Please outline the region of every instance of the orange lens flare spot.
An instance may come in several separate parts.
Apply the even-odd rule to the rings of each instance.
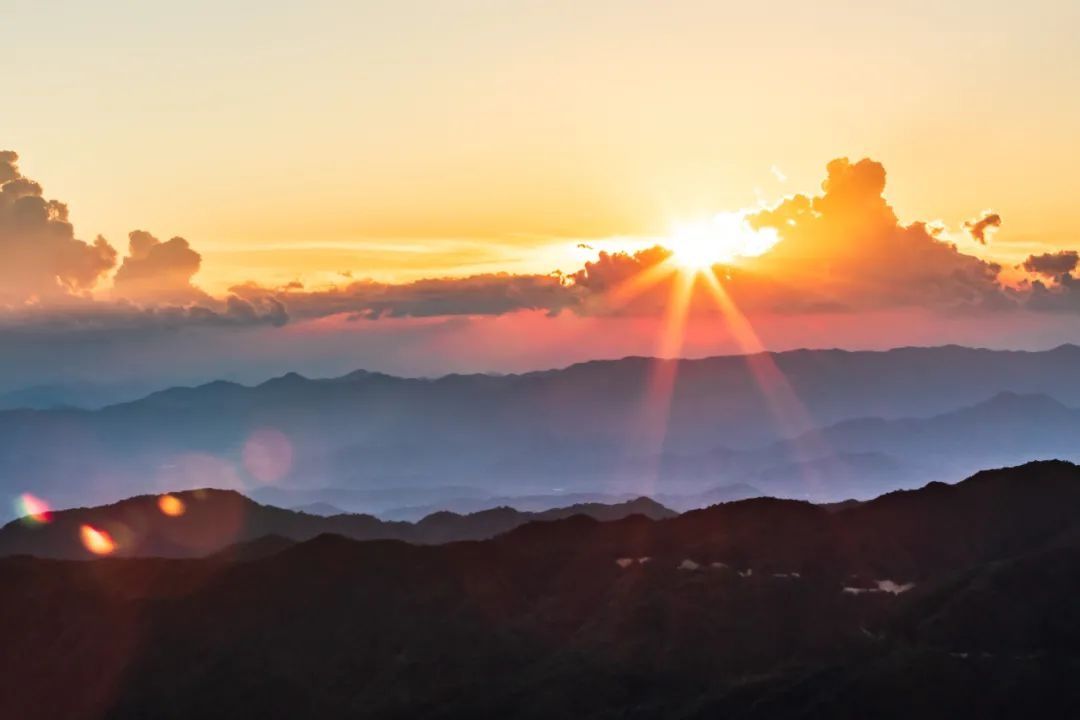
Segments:
[[[171,517],[177,517],[183,515],[186,511],[186,504],[179,498],[170,494],[166,494],[159,497],[157,503],[160,511],[165,515]]]
[[[106,532],[85,524],[80,527],[80,538],[82,543],[87,550],[93,554],[102,556],[112,554],[116,549],[116,545],[111,536]]]
[[[16,509],[20,516],[25,520],[33,524],[43,524],[51,521],[51,511],[47,503],[43,500],[29,493],[23,493],[18,499],[16,503]]]

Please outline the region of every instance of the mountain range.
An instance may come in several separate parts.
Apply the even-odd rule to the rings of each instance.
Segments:
[[[580,515],[522,525],[488,540],[429,545],[322,535],[300,543],[265,537],[201,559],[117,558],[87,562],[14,557],[0,559],[0,716],[26,718],[141,717],[602,718],[840,718],[1073,717],[1080,699],[1075,679],[1080,659],[1080,466],[1054,461],[981,472],[955,485],[936,483],[834,508],[775,498],[749,499],[655,520],[637,514],[606,522]]]
[[[51,512],[46,523],[26,517],[11,521],[0,529],[0,556],[24,554],[47,558],[87,559],[95,557],[80,541],[80,528],[87,526],[106,533],[116,544],[115,557],[199,557],[223,551],[230,545],[254,542],[268,536],[291,542],[302,541],[330,533],[357,540],[399,540],[417,544],[431,544],[490,538],[529,522],[560,519],[580,515],[599,520],[615,520],[634,515],[657,519],[676,516],[674,512],[645,497],[615,504],[585,503],[537,512],[523,512],[505,506],[465,515],[447,511],[434,512],[415,522],[385,521],[370,515],[344,513],[325,515],[262,505],[234,491],[202,489],[168,494],[172,514],[164,513],[159,503],[162,496],[138,496],[105,506]]]
[[[485,498],[548,497],[582,494],[599,498],[649,496],[682,510],[695,505],[689,498],[744,484],[758,493],[828,502],[850,498],[868,499],[887,490],[954,478],[980,468],[1052,457],[1075,458],[1079,425],[1074,407],[1080,407],[1080,347],[1065,345],[1042,352],[994,351],[951,346],[871,352],[820,350],[682,360],[638,358],[583,363],[562,369],[514,375],[452,375],[434,379],[403,378],[361,371],[334,379],[308,379],[292,373],[252,387],[221,381],[190,388],[174,388],[96,410],[68,408],[0,411],[0,483],[9,496],[30,491],[61,507],[100,503],[140,493],[211,486],[259,493],[279,491],[297,496],[288,506],[324,501],[349,511],[411,518],[442,506],[482,510]]]

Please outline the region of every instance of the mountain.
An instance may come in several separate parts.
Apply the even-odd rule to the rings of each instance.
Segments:
[[[116,403],[133,401],[145,396],[157,389],[146,383],[102,384],[86,382],[63,383],[36,385],[8,390],[0,393],[0,410],[21,409],[35,409],[44,410],[56,408],[76,408],[94,410]]]
[[[1061,458],[1080,461],[1080,409],[1070,408],[1048,395],[1001,392],[983,402],[927,418],[888,419],[869,417],[849,420],[770,445],[759,453],[775,465],[749,477],[755,485],[770,493],[793,495],[798,493],[798,471],[784,472],[777,459],[785,458],[802,473],[816,479],[826,478],[832,491],[864,498],[873,492],[910,485],[913,478],[942,479],[970,473],[984,466],[1012,465],[1034,459]],[[803,449],[809,446],[829,449],[824,468],[814,468],[815,460],[799,462]],[[848,474],[838,469],[836,459],[847,459],[847,466],[863,467]]]
[[[347,514],[345,510],[324,502],[315,502],[309,504],[293,507],[292,509],[298,512],[326,517],[337,515]]]
[[[386,540],[359,542],[328,534],[292,545],[271,539],[275,552],[238,552],[185,560],[146,558],[75,562],[16,557],[0,559],[0,637],[0,716],[24,718],[147,717],[596,718],[838,718],[1071,717],[1080,697],[1074,678],[1080,666],[1080,467],[1058,461],[980,473],[955,485],[937,484],[829,509],[794,500],[751,499],[654,521],[637,514],[606,523],[580,515],[524,525],[487,541],[421,546]]]
[[[780,441],[868,416],[878,423],[938,416],[978,404],[1002,392],[1049,397],[1069,407],[1080,406],[1080,347],[1066,345],[1043,352],[990,351],[957,347],[905,348],[884,352],[804,351],[686,360],[635,358],[584,363],[557,370],[511,375],[451,375],[434,379],[403,378],[361,371],[334,379],[309,379],[292,373],[252,387],[221,381],[191,388],[174,388],[99,410],[12,410],[0,412],[0,477],[9,496],[29,491],[59,506],[84,505],[162,487],[183,489],[210,485],[238,489],[269,487],[300,491],[332,487],[364,493],[405,488],[429,489],[434,499],[417,494],[375,506],[352,505],[326,497],[280,503],[289,506],[322,500],[356,512],[422,506],[463,495],[443,488],[473,488],[478,494],[522,496],[569,493],[696,494],[712,487],[744,483],[778,495],[781,482],[803,474],[824,478],[821,488],[791,493],[821,501],[871,496],[905,478],[905,487],[953,476],[933,463],[919,464],[920,455],[902,456],[860,448],[847,450],[816,442],[774,458],[763,450]],[[1035,458],[1038,440],[1018,418],[1009,463]],[[995,446],[971,446],[979,468],[998,463]],[[869,492],[853,493],[858,477],[868,478]],[[670,396],[656,382],[667,375],[673,378]],[[828,478],[850,478],[833,492]]]
[[[94,557],[80,542],[80,528],[85,525],[104,531],[117,543],[116,557],[197,557],[224,551],[229,545],[254,543],[270,535],[288,541],[303,541],[329,532],[357,540],[394,539],[417,543],[438,543],[489,538],[528,522],[560,519],[580,514],[600,520],[616,520],[635,514],[659,520],[677,514],[646,497],[610,505],[587,503],[537,512],[522,512],[504,506],[466,515],[445,511],[433,513],[415,523],[387,521],[363,514],[335,514],[331,516],[261,505],[234,491],[203,489],[169,495],[180,514],[166,514],[159,505],[159,496],[138,496],[111,505],[53,512],[48,523],[38,523],[25,518],[13,521],[0,528],[0,556],[23,554],[41,557],[84,559]]]
[[[500,495],[454,498],[422,506],[393,508],[377,513],[385,520],[415,520],[441,509],[446,509],[461,513],[479,512],[497,507],[511,507],[521,511],[540,512],[566,503],[614,505],[634,500],[634,494],[598,493],[581,492],[542,495],[504,496]],[[703,491],[690,494],[658,493],[654,499],[665,507],[680,511],[726,502],[762,496],[761,490],[743,483],[709,488]]]

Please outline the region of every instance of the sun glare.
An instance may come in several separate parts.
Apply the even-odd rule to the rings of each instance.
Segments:
[[[673,261],[686,270],[703,270],[718,264],[732,263],[741,258],[758,256],[768,251],[778,240],[776,233],[770,229],[756,230],[750,227],[745,217],[738,213],[721,213],[707,219],[676,224],[662,243],[673,252]]]

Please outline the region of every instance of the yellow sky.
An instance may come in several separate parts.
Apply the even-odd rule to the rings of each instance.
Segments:
[[[660,235],[673,222],[817,190],[826,161],[838,156],[876,158],[889,171],[888,197],[903,220],[941,219],[952,227],[990,207],[1003,215],[1004,225],[984,254],[1013,262],[1028,253],[1072,245],[1080,235],[1074,176],[1080,157],[1080,95],[1073,91],[1080,68],[1074,37],[1080,5],[1066,0],[1022,3],[950,2],[598,2],[417,1],[340,3],[192,2],[177,5],[110,1],[3,5],[10,46],[0,59],[7,99],[0,117],[1,145],[19,152],[23,171],[69,205],[80,238],[103,234],[119,246],[132,228],[185,237],[205,256],[199,283],[213,291],[243,280],[333,282],[343,273],[389,280],[493,270],[569,270],[583,259],[576,242]]]

